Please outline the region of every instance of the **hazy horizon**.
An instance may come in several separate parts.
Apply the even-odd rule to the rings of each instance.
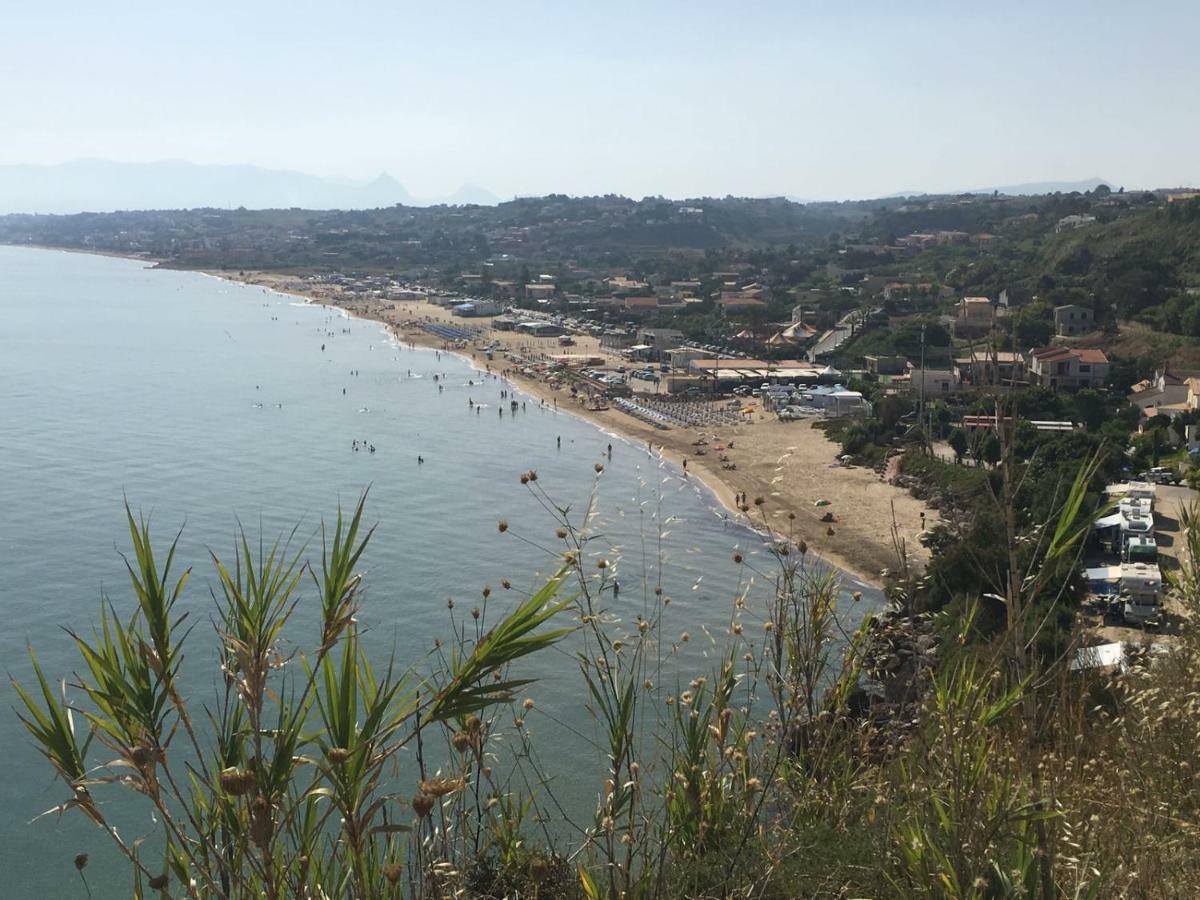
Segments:
[[[1114,178],[1113,188],[1181,186],[1200,182],[1200,123],[1189,114],[1200,63],[1190,46],[1200,9],[1177,1],[1130,7],[1110,0],[973,9],[936,1],[905,9],[870,1],[851,10],[769,2],[731,14],[727,5],[663,3],[649,10],[621,2],[590,10],[527,2],[498,8],[438,9],[365,0],[346,10],[272,0],[248,6],[223,0],[166,15],[145,0],[127,0],[61,14],[31,5],[11,12],[0,42],[0,69],[23,88],[0,95],[0,120],[6,124],[0,164],[54,164],[81,159],[253,166],[365,181],[387,171],[415,197],[442,197],[473,184],[502,199],[551,193],[697,196],[786,196],[822,200],[880,197],[907,191],[937,193],[1025,183]]]

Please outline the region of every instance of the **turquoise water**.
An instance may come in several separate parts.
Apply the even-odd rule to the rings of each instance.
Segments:
[[[27,643],[34,643],[46,673],[60,678],[78,664],[63,627],[88,628],[105,593],[125,615],[132,606],[120,552],[127,549],[122,501],[150,515],[161,542],[183,525],[180,559],[196,569],[183,603],[196,622],[192,665],[212,663],[209,549],[229,557],[236,525],[271,539],[300,522],[299,539],[311,539],[321,520],[371,486],[366,518],[379,526],[365,560],[367,644],[378,658],[417,662],[448,629],[447,598],[456,598],[459,613],[478,603],[483,585],[493,586],[492,609],[507,602],[499,580],[532,589],[553,564],[547,554],[514,538],[514,532],[554,547],[554,524],[517,478],[530,467],[557,501],[581,510],[592,489],[596,461],[607,467],[597,489],[599,549],[619,563],[623,583],[617,613],[631,618],[643,607],[642,572],[660,579],[671,597],[667,630],[723,636],[739,581],[731,550],[756,544],[751,532],[727,521],[703,489],[637,446],[523,396],[527,409],[511,416],[501,388],[458,357],[396,346],[381,328],[293,298],[196,274],[151,269],[137,261],[0,246],[0,599],[5,617],[0,649],[6,672],[28,681]],[[0,721],[6,777],[0,780],[0,895],[19,897],[84,896],[71,859],[82,851],[92,855],[88,871],[95,896],[126,896],[128,879],[103,835],[77,817],[30,819],[66,798],[11,713],[12,693]],[[548,767],[564,776],[559,787],[569,802],[588,806],[602,780],[577,668],[568,653],[555,651],[525,666],[538,707],[529,719]],[[147,815],[121,809],[126,838],[152,830]],[[688,664],[704,671],[705,639],[692,639]],[[375,445],[376,453],[352,450],[354,439]],[[316,621],[303,603],[296,626]],[[496,529],[501,517],[511,525],[507,536]],[[467,400],[488,405],[477,414]]]

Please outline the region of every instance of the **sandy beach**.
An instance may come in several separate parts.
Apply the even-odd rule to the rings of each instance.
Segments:
[[[804,541],[811,550],[869,584],[880,585],[882,569],[896,566],[893,523],[911,561],[922,565],[929,556],[917,539],[925,523],[936,523],[936,513],[873,470],[837,464],[838,447],[809,421],[783,422],[759,409],[735,425],[657,428],[617,409],[590,410],[584,399],[520,371],[498,351],[490,364],[479,346],[448,348],[445,342],[419,327],[428,321],[488,328],[491,319],[460,319],[447,309],[422,301],[376,301],[342,295],[337,289],[313,284],[287,274],[256,272],[208,272],[216,276],[304,297],[389,326],[400,341],[460,353],[481,369],[505,373],[515,387],[636,442],[651,443],[656,451],[686,470],[688,477],[700,478],[732,515],[746,515],[754,523]],[[537,338],[489,329],[487,339],[526,359],[564,352],[556,338]],[[595,337],[575,336],[576,344],[567,353],[606,356]],[[743,513],[734,500],[742,492],[750,511]]]

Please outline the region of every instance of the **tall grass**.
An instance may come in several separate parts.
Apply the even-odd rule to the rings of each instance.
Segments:
[[[553,524],[556,544],[499,523],[503,539],[524,541],[546,554],[555,572],[537,592],[500,604],[488,588],[467,616],[456,610],[432,664],[368,658],[360,643],[360,564],[370,541],[362,503],[324,532],[316,563],[290,538],[255,548],[243,534],[231,561],[213,557],[217,701],[201,707],[177,674],[198,638],[176,606],[188,576],[175,574],[175,544],[157,556],[147,523],[128,513],[133,613],[123,619],[107,604],[90,634],[70,634],[81,658],[74,676],[53,684],[33,658],[35,686],[16,685],[19,716],[67,793],[53,812],[83,815],[102,829],[128,861],[135,896],[242,897],[1042,897],[1194,897],[1200,884],[1200,787],[1195,770],[1200,724],[1200,643],[1187,632],[1170,655],[1103,679],[1070,671],[1070,652],[1034,653],[1056,582],[1015,562],[1018,546],[1038,542],[1036,558],[1057,565],[1078,555],[1090,461],[1063,491],[1054,520],[1028,533],[1000,535],[1015,557],[999,590],[1009,615],[1003,633],[979,643],[976,597],[928,626],[904,601],[918,577],[901,557],[889,621],[869,615],[853,632],[843,629],[845,592],[796,534],[771,529],[765,501],[745,510],[761,527],[761,552],[730,548],[740,578],[724,634],[712,635],[712,669],[689,673],[678,652],[692,637],[671,624],[670,595],[649,576],[617,588],[618,559],[597,530],[594,503],[576,512],[559,506],[532,471],[521,478]],[[524,725],[534,709],[522,663],[548,650],[573,657],[580,701],[593,722],[594,759],[564,762]],[[154,842],[126,841],[106,818],[99,797],[116,792],[152,809],[158,826]],[[1186,513],[1183,559],[1172,588],[1193,610],[1200,602],[1200,515]],[[554,770],[593,780],[594,808],[567,808],[554,793]],[[321,610],[306,650],[286,650],[283,635],[300,603]],[[662,524],[644,533],[644,556],[662,555]],[[878,684],[908,673],[904,691]]]

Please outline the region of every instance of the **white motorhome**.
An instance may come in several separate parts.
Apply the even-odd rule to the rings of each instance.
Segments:
[[[1162,575],[1157,565],[1144,563],[1123,563],[1120,567],[1120,578],[1119,582],[1120,594],[1123,600],[1123,612],[1126,619],[1137,623],[1148,624],[1157,622],[1161,616],[1161,605]]]

